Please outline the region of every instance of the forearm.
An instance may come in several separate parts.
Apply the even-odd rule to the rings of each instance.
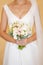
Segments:
[[[36,37],[36,33],[35,33],[29,38],[27,38],[27,43],[29,43],[37,39]]]
[[[0,36],[6,40],[7,41],[14,43],[16,42],[16,40],[5,32],[1,32],[0,35]]]

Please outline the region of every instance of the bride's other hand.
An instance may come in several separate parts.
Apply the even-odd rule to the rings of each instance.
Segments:
[[[16,42],[18,45],[25,46],[31,42],[37,39],[36,37],[36,33],[34,33],[31,37],[20,40],[17,40]]]
[[[26,39],[18,40],[16,42],[17,44],[22,46],[26,46],[27,42],[27,37]]]

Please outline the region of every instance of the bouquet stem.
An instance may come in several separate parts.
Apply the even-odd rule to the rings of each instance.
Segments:
[[[25,46],[20,46],[19,44],[18,49],[22,50]]]

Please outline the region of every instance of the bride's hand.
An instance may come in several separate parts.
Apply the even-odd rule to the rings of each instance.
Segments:
[[[17,44],[22,46],[26,46],[27,42],[27,37],[26,39],[18,40],[16,42]]]

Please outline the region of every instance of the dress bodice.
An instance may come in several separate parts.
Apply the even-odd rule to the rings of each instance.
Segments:
[[[21,22],[28,24],[32,27],[34,22],[34,18],[33,13],[34,13],[33,8],[34,10],[34,6],[33,3],[30,9],[21,19],[19,18],[15,15],[13,13],[10,9],[6,3],[4,6],[4,9],[8,18],[8,25],[10,25],[14,23],[16,21],[20,22],[23,23]]]

